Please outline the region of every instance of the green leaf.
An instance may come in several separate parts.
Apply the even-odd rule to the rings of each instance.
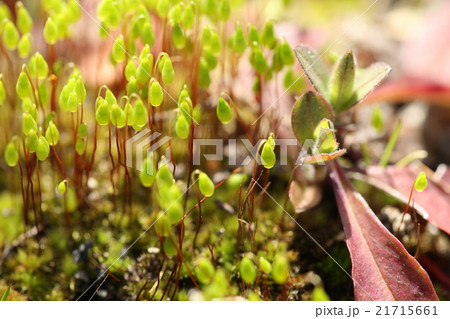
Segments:
[[[311,91],[309,91],[302,95],[295,105],[292,114],[292,126],[294,133],[301,144],[302,144],[308,139],[314,139],[314,133],[317,126],[323,119],[329,119],[333,120],[334,116],[332,108],[323,97]]]
[[[332,73],[330,81],[330,86],[329,99],[330,103],[334,109],[338,112],[344,111],[353,106],[354,100],[354,93],[353,89],[355,77],[356,67],[355,63],[355,59],[351,51],[350,51],[343,55],[336,65]]]
[[[303,68],[305,73],[313,85],[316,90],[323,95],[327,97],[329,78],[329,70],[322,60],[317,55],[315,51],[308,47],[304,46],[300,46],[295,49],[296,56]]]
[[[363,99],[381,83],[391,71],[391,67],[387,64],[382,62],[378,62],[373,64],[365,69],[357,69],[354,86],[355,96],[355,100],[352,105],[359,103]]]

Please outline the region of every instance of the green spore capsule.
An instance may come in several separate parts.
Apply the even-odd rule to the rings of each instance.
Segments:
[[[161,212],[159,214],[155,224],[155,229],[157,234],[162,237],[166,237],[169,236],[170,232],[171,224],[170,220],[167,216],[167,215]]]
[[[178,50],[182,50],[185,47],[186,43],[186,38],[182,29],[180,25],[179,24],[175,24],[173,27],[172,34],[172,39],[173,43]]]
[[[289,263],[286,257],[285,256],[277,255],[274,260],[272,266],[272,271],[271,275],[273,280],[278,284],[283,284],[287,281],[289,274]]]
[[[252,261],[247,257],[244,257],[241,262],[239,268],[240,273],[241,277],[245,283],[250,284],[254,282],[257,274],[256,267]]]
[[[86,122],[82,122],[79,126],[77,132],[77,136],[81,138],[83,138],[87,137],[88,133],[88,128]]]
[[[281,59],[284,65],[289,65],[287,66],[293,65],[295,61],[295,57],[293,49],[291,47],[287,41],[285,40],[280,46],[280,51]]]
[[[31,130],[37,131],[37,125],[35,119],[29,113],[25,113],[23,114],[22,123],[22,131],[24,135],[28,135]]]
[[[5,150],[4,157],[6,162],[9,167],[15,167],[17,164],[19,160],[19,154],[17,150],[13,141],[12,141],[8,143]]]
[[[26,142],[27,148],[30,153],[32,153],[36,152],[38,140],[38,137],[35,131],[34,130],[30,130],[27,137],[26,138]]]
[[[164,63],[161,70],[161,74],[162,80],[165,85],[171,85],[173,82],[175,78],[175,73],[173,68],[172,63],[169,57],[165,57],[167,58],[164,58]]]
[[[170,220],[171,224],[175,224],[179,222],[183,216],[183,208],[180,202],[176,201],[177,202],[172,203],[168,209],[167,210],[167,215]]]
[[[30,84],[27,76],[25,72],[21,70],[18,80],[16,84],[16,92],[19,97],[19,98],[24,99],[30,97],[32,94],[32,88]]]
[[[177,119],[175,125],[175,129],[177,136],[181,139],[187,139],[189,136],[190,130],[188,120],[187,122],[186,117],[180,114],[180,115],[177,116]]]
[[[109,88],[106,90],[105,97],[105,102],[107,103],[108,107],[112,107],[115,104],[117,104],[117,100],[115,96]]]
[[[156,8],[157,12],[157,13],[161,18],[165,18],[167,15],[169,11],[169,0],[159,0]]]
[[[207,25],[205,25],[202,30],[201,37],[201,42],[202,42],[204,46],[208,47],[210,46],[211,36],[211,30],[209,26]]]
[[[128,82],[129,80],[130,82],[131,77],[135,77],[136,75],[136,67],[134,62],[132,58],[127,64],[125,68],[125,76]]]
[[[77,93],[74,91],[72,91],[69,96],[67,102],[67,110],[69,110],[71,112],[77,112],[78,108],[78,101],[79,99]]]
[[[36,150],[36,154],[38,158],[40,161],[44,161],[49,156],[50,148],[49,144],[45,137],[41,136],[40,135],[38,142]]]
[[[197,260],[197,266],[195,269],[196,276],[199,281],[203,284],[208,284],[214,279],[215,271],[214,267],[210,260],[207,258],[201,258]]]
[[[6,47],[10,50],[15,50],[19,41],[19,33],[16,28],[14,24],[10,21],[9,20],[4,23],[3,30],[3,41]]]
[[[185,30],[189,30],[193,28],[195,21],[195,4],[191,3],[187,5],[182,15],[181,22],[182,25]]]
[[[218,33],[214,31],[214,32],[211,33],[211,37],[210,48],[211,49],[213,53],[218,54],[221,52],[222,44],[221,39],[218,34]]]
[[[270,262],[265,258],[264,257],[260,257],[259,260],[259,267],[263,273],[268,274],[270,274],[272,271],[272,266]]]
[[[154,170],[155,172],[153,160],[151,157],[147,157],[143,164],[143,166],[142,170],[139,174],[140,181],[143,187],[151,187],[153,184],[155,177]]]
[[[128,83],[127,83],[126,87],[127,95],[129,95],[129,96],[134,93],[137,93],[139,89],[139,84],[134,76],[131,76]]]
[[[151,24],[149,21],[145,22],[142,28],[141,36],[143,43],[151,47],[153,47],[153,46],[155,42],[155,34]]]
[[[115,104],[114,104],[111,109],[110,114],[110,119],[112,124],[118,128],[122,128],[125,124],[126,119],[125,116],[125,112],[121,109],[119,105]]]
[[[174,23],[178,23],[181,19],[182,15],[182,8],[180,3],[177,3],[171,8],[168,14],[168,20],[172,20]]]
[[[104,100],[100,102],[98,107],[96,111],[96,120],[98,124],[103,126],[108,125],[109,121],[109,109],[107,104]]]
[[[242,54],[245,50],[247,46],[247,40],[244,33],[243,29],[239,23],[236,28],[236,31],[234,39],[234,49],[238,54]]]
[[[211,197],[214,193],[215,189],[214,183],[212,181],[206,173],[200,171],[199,174],[199,178],[198,180],[199,184],[199,188],[202,194],[207,197]]]
[[[274,29],[273,22],[272,20],[267,20],[263,27],[261,36],[262,40],[262,42],[265,46],[269,48],[273,48],[275,46],[276,42],[275,33]]]
[[[126,125],[133,126],[135,121],[134,118],[134,110],[132,106],[128,101],[125,105],[124,110],[126,121]]]
[[[157,81],[152,79],[151,84],[150,82],[149,97],[150,103],[155,107],[156,107],[160,106],[163,101],[164,95],[163,91],[160,85]]]
[[[243,184],[247,181],[248,177],[246,174],[238,173],[231,175],[226,182],[227,186],[232,189],[236,189],[240,188],[241,184]]]
[[[60,182],[57,187],[57,192],[62,195],[65,194],[66,190],[67,190],[66,183],[68,181],[64,180]]]
[[[143,127],[147,122],[148,116],[148,112],[142,100],[140,99],[138,99],[135,104],[134,115],[134,124],[138,126],[139,127]]]
[[[19,56],[22,58],[27,58],[29,55],[31,51],[32,45],[31,35],[28,33],[23,35],[18,43],[17,49],[18,49]]]
[[[171,257],[172,256],[176,256],[177,254],[177,250],[173,245],[172,241],[171,240],[167,238],[164,242],[164,252],[167,256]]]
[[[265,74],[267,72],[268,68],[267,60],[262,51],[260,47],[255,47],[252,49],[251,60],[252,64],[254,68],[257,72],[261,74]]]
[[[74,90],[77,94],[79,98],[79,102],[82,103],[85,101],[86,95],[86,90],[83,79],[80,75],[76,81]]]
[[[59,132],[56,126],[53,122],[50,122],[45,134],[45,136],[49,144],[49,145],[53,146],[57,144],[59,140]]]
[[[221,123],[226,124],[230,122],[232,118],[232,113],[231,108],[227,101],[222,97],[220,97],[218,101],[216,112],[218,118]]]
[[[150,78],[153,65],[153,56],[150,54],[146,56],[146,57],[139,60],[139,66],[137,67],[136,74],[136,78],[138,82],[138,83],[143,84],[147,83]]]
[[[382,132],[384,128],[384,122],[383,117],[381,111],[379,107],[375,107],[373,111],[371,121],[372,126],[376,129],[377,132]]]
[[[78,137],[75,145],[75,149],[78,155],[80,155],[80,156],[84,154],[86,148],[86,144],[84,139],[79,137]]]
[[[218,11],[219,20],[222,21],[226,21],[229,19],[231,12],[230,0],[222,0],[220,3]]]
[[[267,169],[271,169],[275,164],[276,160],[276,156],[274,151],[274,147],[275,145],[272,136],[266,141],[262,149],[261,155],[261,159],[263,166]]]
[[[6,98],[6,91],[2,80],[1,79],[1,74],[0,77],[0,105],[4,105],[3,104]]]
[[[28,33],[32,31],[33,25],[33,21],[30,15],[27,10],[23,5],[21,1],[17,2],[16,3],[16,8],[17,18],[16,22],[19,29],[22,34]]]
[[[160,166],[156,174],[156,178],[157,184],[159,188],[167,188],[171,186],[174,182],[173,175],[168,166],[165,162],[162,162],[164,163]],[[162,159],[162,161],[166,160]]]
[[[256,29],[255,25],[251,24],[248,27],[248,41],[249,43],[253,43],[260,44],[260,36],[257,29]]]
[[[125,61],[126,56],[126,49],[125,42],[123,36],[124,35],[120,35],[115,39],[111,54],[113,59],[116,63]]]
[[[47,77],[49,69],[47,63],[43,57],[39,52],[36,52],[31,58],[28,65],[29,71],[29,73],[32,78],[36,78],[43,79]]]
[[[311,296],[311,300],[314,301],[330,301],[330,299],[323,287],[317,286],[313,289]]]
[[[98,7],[97,12],[99,19],[107,28],[111,28],[114,29],[118,27],[122,18],[121,15],[117,1],[111,0],[105,0],[100,3]]]
[[[49,44],[51,45],[55,44],[58,38],[58,29],[56,24],[54,20],[50,17],[46,21],[43,32],[45,41]]]
[[[418,192],[421,192],[425,190],[427,186],[427,178],[425,172],[421,171],[417,176],[415,180],[414,187]]]

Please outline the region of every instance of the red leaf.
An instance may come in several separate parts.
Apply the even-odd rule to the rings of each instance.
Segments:
[[[428,275],[416,260],[409,254],[401,243],[384,227],[363,198],[354,188],[337,162],[333,161],[329,164],[331,178],[346,236],[346,240],[352,260],[352,274],[356,300],[439,300]]]
[[[445,191],[445,175],[439,185],[433,182],[433,178],[428,177],[428,187],[422,192],[418,192],[414,191],[413,196],[414,206],[418,213],[425,219],[450,235],[450,194]],[[365,173],[370,177],[367,180],[370,184],[387,192],[391,195],[406,203],[408,199],[411,189],[416,177],[420,170],[411,166],[403,167],[389,166],[385,168],[377,167],[369,167]]]

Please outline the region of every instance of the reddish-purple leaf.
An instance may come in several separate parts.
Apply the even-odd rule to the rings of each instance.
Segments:
[[[409,254],[401,243],[384,227],[363,198],[354,188],[337,162],[333,161],[329,164],[331,178],[346,236],[346,240],[352,260],[352,275],[354,283],[355,300],[439,300],[428,275],[416,260]]]
[[[433,178],[428,177],[428,187],[422,192],[418,192],[414,191],[413,196],[414,206],[417,212],[425,219],[450,235],[450,194],[445,191],[445,185],[439,185],[433,182]],[[389,166],[385,168],[377,167],[369,167],[366,173],[369,178],[367,180],[370,184],[387,192],[394,197],[406,203],[408,200],[411,189],[416,177],[420,170],[411,166],[403,167]]]

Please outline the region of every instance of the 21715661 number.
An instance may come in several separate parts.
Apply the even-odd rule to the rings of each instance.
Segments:
[[[385,316],[396,315],[409,316],[413,315],[420,316],[437,316],[437,306],[376,306],[377,310],[375,315]]]

